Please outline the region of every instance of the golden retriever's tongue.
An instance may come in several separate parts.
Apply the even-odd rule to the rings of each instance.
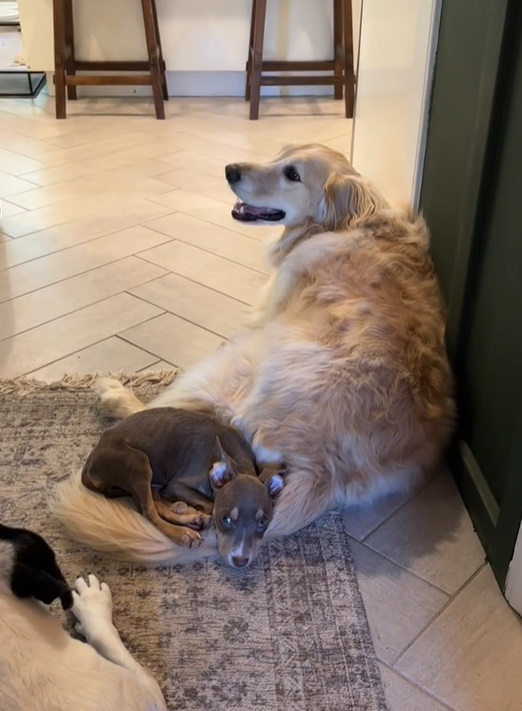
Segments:
[[[284,211],[266,207],[257,207],[238,201],[234,206],[232,210],[232,215],[236,220],[243,221],[254,221],[258,220],[273,221],[277,221],[283,219],[285,215]]]

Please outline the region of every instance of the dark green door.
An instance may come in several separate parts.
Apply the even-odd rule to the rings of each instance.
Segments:
[[[503,587],[522,515],[522,3],[516,0],[444,0],[421,196],[421,204],[432,230],[432,249],[448,304],[448,345],[457,377],[460,412],[460,432],[451,457],[452,468],[499,582]]]

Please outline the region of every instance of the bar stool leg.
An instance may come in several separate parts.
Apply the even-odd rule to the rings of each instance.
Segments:
[[[56,119],[66,119],[66,104],[65,87],[66,89],[65,74],[65,15],[64,0],[53,0],[53,19],[54,41],[55,71],[55,97]]]
[[[344,50],[345,92],[345,114],[346,118],[352,118],[354,113],[355,78],[354,73],[353,48],[353,31],[352,4],[352,0],[343,0],[344,4],[343,10],[344,24]]]
[[[169,100],[168,90],[166,78],[166,66],[164,61],[160,35],[158,17],[157,13],[156,0],[152,0],[152,5],[154,21],[156,42],[159,49],[160,61],[160,70],[161,74],[162,84],[163,97],[165,101]]]
[[[76,76],[75,63],[74,32],[72,0],[64,0],[64,24],[65,46],[65,64],[67,76]],[[67,85],[67,98],[70,100],[77,100],[77,87],[73,85]]]
[[[152,0],[142,0],[142,6],[147,47],[148,51],[150,75],[156,114],[157,119],[165,119],[165,112],[163,100],[163,90],[161,73],[160,68],[160,53],[157,44],[153,10],[152,5]]]
[[[250,84],[252,68],[252,56],[255,31],[255,23],[257,4],[257,0],[252,0],[251,20],[250,31],[250,37],[249,41],[246,68],[245,97],[245,101],[250,101]]]
[[[334,73],[334,77],[342,77],[344,65],[343,30],[343,0],[333,0],[333,39]],[[343,97],[343,85],[341,81],[334,84],[334,98],[341,101]]]
[[[251,95],[250,102],[250,120],[257,120],[259,116],[259,110],[263,53],[267,0],[256,0],[255,13],[255,22],[252,53],[252,64],[250,82],[250,91]]]

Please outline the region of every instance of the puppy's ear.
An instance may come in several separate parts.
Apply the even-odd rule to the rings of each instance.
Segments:
[[[381,199],[357,173],[352,175],[339,173],[334,173],[328,179],[324,187],[324,194],[319,207],[318,221],[329,231],[333,232],[342,230],[348,227],[353,219],[366,217],[374,213],[381,204]]]
[[[284,481],[283,476],[288,472],[288,468],[286,464],[278,465],[268,465],[263,468],[259,476],[260,481],[264,483],[271,497],[274,498],[280,493],[284,485]]]
[[[227,483],[237,476],[237,469],[234,461],[224,450],[221,444],[219,437],[216,437],[216,450],[217,460],[213,465],[209,474],[211,484],[214,490],[220,489]]]
[[[44,571],[24,564],[15,563],[12,574],[11,583],[11,588],[14,595],[20,598],[25,598],[32,597],[46,604],[50,605],[55,599],[59,598],[64,610],[70,609],[73,604],[73,598],[72,593],[65,580],[57,579]]]

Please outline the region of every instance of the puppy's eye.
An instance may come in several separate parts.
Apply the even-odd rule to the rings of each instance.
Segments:
[[[287,166],[284,171],[284,174],[287,179],[292,182],[300,182],[300,176],[295,167],[291,166]]]
[[[257,522],[257,526],[258,530],[265,530],[268,525],[268,519],[265,517],[261,517]]]
[[[232,520],[229,514],[223,513],[220,517],[221,522],[226,526],[229,527],[232,525]]]

